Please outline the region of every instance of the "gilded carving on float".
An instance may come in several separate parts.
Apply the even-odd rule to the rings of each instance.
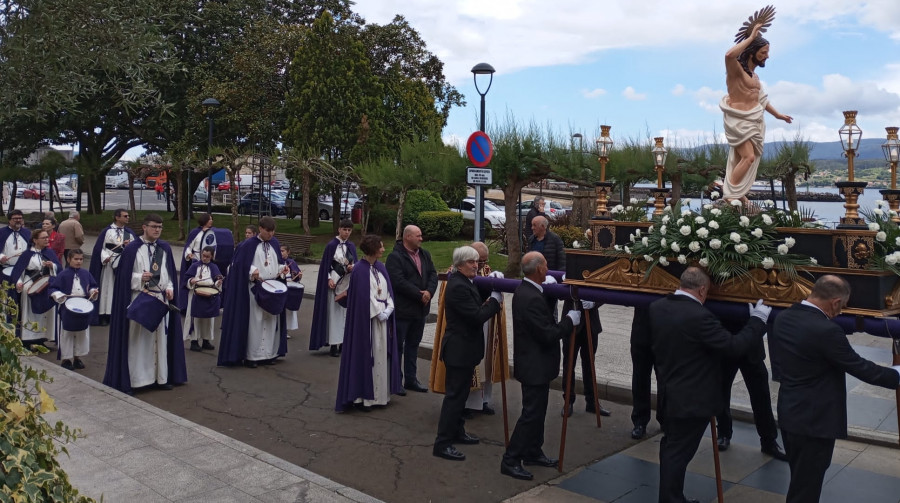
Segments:
[[[895,307],[900,306],[900,283],[896,284],[891,293],[884,298],[885,307],[889,309]]]
[[[835,235],[833,248],[834,252],[833,259],[835,263],[842,263],[842,255],[847,256],[846,265],[848,269],[868,269],[868,260],[872,257],[875,246],[874,236],[863,235],[859,234],[847,234],[843,235]]]
[[[584,282],[575,283],[593,286],[602,286],[613,287],[617,289],[670,293],[679,287],[679,280],[667,272],[661,267],[654,267],[649,274],[644,273],[648,265],[646,261],[638,259],[632,260],[625,258],[621,258],[595,271],[583,271]]]
[[[771,305],[789,306],[806,298],[812,290],[813,282],[800,276],[792,278],[785,271],[768,270],[757,268],[749,270],[749,277],[737,278],[721,284],[714,284],[710,291],[710,297],[719,300],[747,301],[759,298],[765,298]]]

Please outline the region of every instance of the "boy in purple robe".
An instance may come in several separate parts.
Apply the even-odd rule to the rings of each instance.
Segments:
[[[99,292],[97,282],[89,272],[83,268],[84,254],[81,249],[69,250],[67,261],[68,267],[62,271],[52,280],[49,288],[51,297],[59,304],[64,304],[69,298],[80,298],[93,300]],[[61,366],[69,370],[77,370],[86,368],[81,358],[89,353],[90,345],[90,327],[83,330],[67,330],[65,306],[60,306],[59,311],[61,322],[59,333],[57,359],[62,359]]]
[[[206,247],[200,253],[200,261],[193,263],[182,276],[181,282],[182,290],[187,292],[186,308],[182,330],[184,338],[191,341],[190,351],[215,350],[211,342],[214,338],[214,323],[220,312],[220,290],[223,278],[217,265],[212,262],[214,251],[213,247]],[[202,347],[199,342],[202,338]]]
[[[354,264],[358,261],[356,247],[349,240],[353,227],[352,221],[346,219],[341,221],[338,235],[328,243],[324,251],[317,279],[314,308],[311,328],[309,349],[314,352],[325,346],[330,346],[330,355],[338,358],[344,338],[344,328],[346,316],[346,308],[335,301],[335,287],[340,279],[351,272]]]
[[[288,268],[289,272],[285,279],[289,288],[293,288],[297,286],[302,278],[303,273],[296,262],[290,256],[291,250],[288,245],[280,245],[280,252],[285,264]],[[299,328],[298,317],[298,309],[286,309],[286,330],[295,330]],[[287,335],[287,339],[291,339],[291,335]]]

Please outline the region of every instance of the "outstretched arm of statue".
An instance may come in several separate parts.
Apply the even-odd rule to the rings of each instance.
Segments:
[[[732,62],[739,65],[737,62],[738,58],[743,52],[760,34],[760,25],[755,25],[750,36],[738,43],[726,52],[726,65]]]
[[[788,123],[788,124],[792,123],[793,117],[791,116],[779,113],[771,104],[767,104],[766,109],[767,112],[777,119],[782,120]]]

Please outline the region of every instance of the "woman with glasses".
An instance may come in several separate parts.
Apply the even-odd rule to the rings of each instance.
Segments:
[[[56,331],[53,307],[54,303],[49,296],[49,281],[61,270],[55,254],[48,246],[49,234],[43,230],[37,230],[31,235],[31,247],[23,252],[11,275],[16,285],[16,290],[19,294],[20,336],[26,346],[51,339],[56,340]]]

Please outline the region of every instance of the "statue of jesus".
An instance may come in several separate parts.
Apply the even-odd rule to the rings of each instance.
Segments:
[[[763,151],[765,128],[763,112],[767,111],[773,116],[790,124],[794,118],[778,112],[768,101],[755,70],[759,67],[764,67],[769,55],[769,42],[761,36],[761,31],[765,31],[763,23],[756,23],[748,35],[725,54],[727,95],[719,102],[724,115],[724,130],[730,147],[723,186],[723,197],[727,200],[741,199],[746,203],[746,196],[755,180],[758,167]]]

